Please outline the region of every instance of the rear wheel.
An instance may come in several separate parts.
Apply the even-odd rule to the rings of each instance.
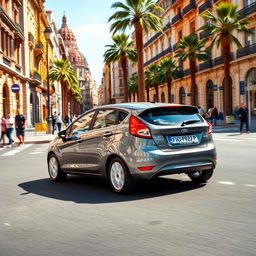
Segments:
[[[204,183],[212,177],[214,169],[213,171],[213,169],[210,169],[206,170],[197,171],[189,173],[188,174],[189,177],[193,182],[198,183]]]
[[[135,188],[135,183],[127,167],[123,162],[122,160],[118,158],[114,158],[111,162],[108,169],[108,176],[110,184],[113,190],[117,193],[128,193],[132,192]]]
[[[52,181],[56,182],[65,180],[67,175],[67,174],[62,171],[56,156],[53,154],[51,154],[48,159],[48,169],[49,175]]]

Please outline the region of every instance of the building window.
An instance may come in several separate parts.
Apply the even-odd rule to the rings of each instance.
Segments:
[[[245,46],[248,46],[256,43],[256,37],[255,35],[256,29],[254,28],[251,29],[252,33],[252,34],[245,33]]]

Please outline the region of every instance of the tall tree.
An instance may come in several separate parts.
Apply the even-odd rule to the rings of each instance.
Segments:
[[[124,88],[124,102],[128,102],[128,98],[127,77],[127,61],[130,60],[134,63],[137,59],[137,55],[136,52],[134,48],[134,43],[133,41],[129,41],[129,36],[124,34],[113,36],[112,35],[113,44],[105,46],[109,49],[104,53],[104,57],[106,64],[115,63],[113,62],[119,61],[121,65],[122,69]]]
[[[196,105],[195,91],[196,85],[196,62],[199,61],[205,61],[209,60],[209,56],[206,50],[202,49],[204,48],[204,41],[199,41],[196,35],[191,35],[193,36],[186,36],[181,39],[177,46],[177,52],[175,56],[176,57],[178,57],[180,63],[185,62],[183,61],[189,60],[189,64],[191,81],[191,103],[192,105]]]
[[[133,95],[133,100],[135,103],[135,95],[138,91],[138,75],[136,74],[132,75],[128,80],[128,93],[130,96]]]
[[[161,75],[159,67],[159,65],[155,64],[153,64],[149,66],[147,70],[147,76],[149,87],[154,87],[156,95],[156,102],[159,102],[159,92],[158,87],[160,83]]]
[[[79,87],[78,80],[76,73],[70,64],[67,60],[56,60],[53,62],[53,66],[51,69],[49,73],[49,78],[51,82],[57,81],[61,83],[63,91],[63,108],[64,110],[67,105],[68,98],[64,98],[68,96],[67,94],[71,94],[75,100],[79,102],[81,104],[83,104],[83,100],[81,91]]]
[[[168,91],[168,102],[171,103],[171,83],[173,79],[183,78],[183,74],[176,65],[175,61],[171,58],[167,57],[167,58],[162,59],[159,65],[160,75],[160,82],[163,83],[167,83]]]
[[[113,22],[110,29],[114,34],[118,31],[124,31],[128,28],[134,28],[135,32],[135,36],[136,46],[138,58],[138,97],[141,102],[145,101],[145,92],[144,69],[143,42],[143,32],[147,33],[151,30],[156,31],[161,31],[163,26],[163,22],[162,18],[155,14],[158,11],[162,11],[162,8],[156,4],[157,0],[125,0],[125,4],[121,2],[115,2],[111,7],[118,10],[109,18],[109,22]]]
[[[222,2],[215,7],[216,15],[208,11],[204,12],[202,16],[207,22],[199,30],[203,31],[212,35],[211,42],[211,49],[215,44],[217,47],[221,46],[222,50],[222,54],[224,58],[224,104],[225,109],[224,111],[226,115],[232,114],[232,80],[230,74],[230,62],[231,44],[235,44],[238,48],[243,47],[239,41],[234,35],[238,32],[242,32],[251,33],[247,26],[250,22],[247,17],[243,18],[238,14],[237,10],[237,6],[226,2]]]

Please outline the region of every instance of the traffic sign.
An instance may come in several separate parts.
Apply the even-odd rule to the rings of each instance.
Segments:
[[[11,88],[12,92],[15,93],[19,93],[20,89],[20,86],[17,84],[13,84]]]

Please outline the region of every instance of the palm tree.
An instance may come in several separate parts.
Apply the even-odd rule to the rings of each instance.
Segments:
[[[107,45],[105,46],[109,49],[104,53],[104,57],[106,64],[109,64],[117,61],[121,61],[120,62],[122,69],[124,88],[124,102],[128,102],[127,81],[127,60],[132,60],[130,61],[135,62],[137,59],[137,55],[135,50],[134,49],[134,42],[132,41],[129,42],[129,36],[125,35],[126,34],[122,34],[120,35],[112,36],[113,44],[111,45]]]
[[[160,75],[160,82],[163,83],[167,83],[168,91],[168,102],[171,103],[171,83],[173,79],[183,78],[183,74],[176,65],[175,61],[171,58],[167,57],[167,58],[162,59],[159,65]]]
[[[133,95],[133,100],[135,103],[135,95],[138,91],[138,76],[137,74],[133,74],[129,79],[128,82],[128,91],[129,95]]]
[[[189,60],[189,64],[191,81],[191,103],[192,105],[196,105],[195,99],[196,77],[195,79],[196,69],[196,61],[205,61],[209,60],[209,56],[206,50],[203,50],[204,46],[204,41],[199,41],[196,35],[191,35],[193,36],[186,36],[181,39],[177,46],[177,52],[175,56],[176,57],[178,57],[180,63],[181,63],[188,59]]]
[[[159,102],[159,93],[158,86],[160,83],[161,75],[159,67],[159,65],[155,64],[153,64],[149,66],[146,72],[147,76],[147,85],[148,83],[150,89],[150,87],[154,87],[156,94],[156,102]]]
[[[147,33],[151,30],[156,31],[161,31],[163,26],[162,18],[154,13],[158,11],[162,11],[162,8],[156,4],[156,0],[125,0],[125,4],[121,2],[115,2],[111,7],[118,10],[109,18],[109,22],[113,21],[110,29],[114,34],[118,31],[124,31],[128,28],[134,28],[135,32],[135,36],[136,46],[138,58],[138,93],[139,101],[145,101],[145,92],[144,69],[143,44],[143,32]]]
[[[81,105],[83,102],[82,94],[78,84],[78,79],[76,73],[67,60],[56,60],[53,62],[53,66],[51,69],[49,73],[49,78],[52,82],[56,81],[60,82],[62,86],[63,104],[63,109],[66,109],[66,113],[67,111],[67,103],[68,99],[66,98],[68,94],[71,94],[67,91],[69,90],[73,96],[73,98],[77,100]]]
[[[235,44],[239,48],[243,47],[242,46],[238,39],[233,35],[237,32],[251,33],[247,26],[250,22],[248,18],[243,18],[238,14],[237,10],[237,6],[226,2],[222,2],[217,6],[215,8],[216,12],[216,16],[209,11],[203,12],[202,16],[207,22],[199,30],[209,33],[214,37],[211,40],[211,49],[215,44],[217,47],[221,46],[224,60],[224,90],[225,114],[228,115],[232,114],[232,80],[230,74],[230,62],[231,44]]]

